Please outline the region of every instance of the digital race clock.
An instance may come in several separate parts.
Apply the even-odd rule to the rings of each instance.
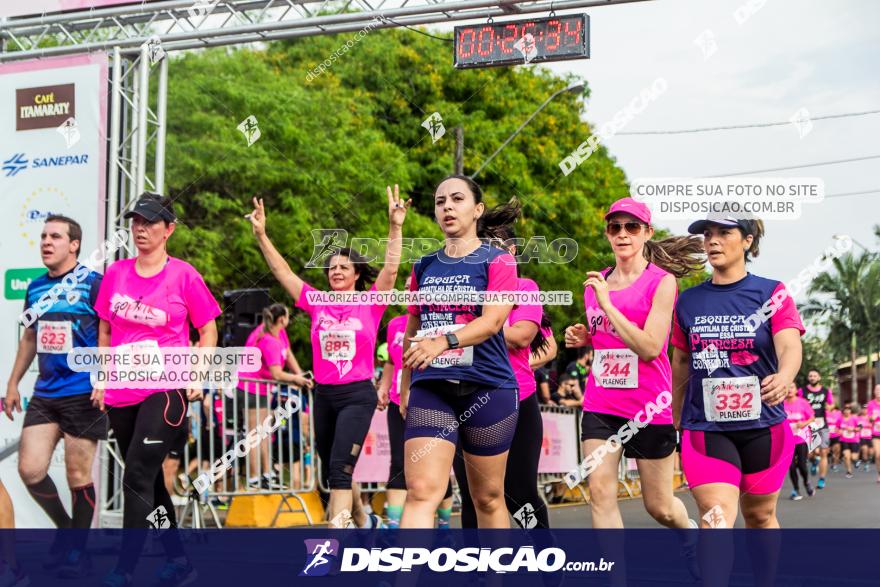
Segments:
[[[582,58],[589,58],[589,16],[585,14],[502,22],[495,22],[472,25],[456,26],[454,30],[454,64],[457,69],[553,61]]]

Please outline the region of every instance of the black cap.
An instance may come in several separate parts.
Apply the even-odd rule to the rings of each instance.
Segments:
[[[754,220],[745,218],[736,218],[732,215],[727,213],[712,213],[705,219],[693,222],[688,228],[689,234],[702,234],[709,224],[731,227],[737,227],[743,230],[746,235],[756,235],[756,228]]]
[[[169,208],[164,207],[159,199],[148,197],[140,197],[134,208],[125,214],[123,218],[128,219],[134,216],[141,216],[149,222],[155,222],[159,220],[164,220],[169,223],[176,221],[173,211]]]

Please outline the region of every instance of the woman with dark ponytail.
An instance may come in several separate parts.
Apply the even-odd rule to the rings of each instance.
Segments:
[[[290,347],[290,342],[286,332],[289,321],[289,312],[286,306],[276,302],[262,310],[262,323],[249,334],[245,346],[259,348],[261,353],[261,363],[258,371],[250,373],[241,373],[240,378],[271,380],[288,383],[300,388],[311,389],[312,381],[305,377]],[[237,393],[237,407],[240,414],[239,419],[246,430],[250,430],[270,413],[271,399],[268,392],[269,384],[246,381],[239,381]],[[248,485],[249,489],[277,489],[282,487],[276,473],[271,468],[269,453],[271,437],[266,437],[260,444],[259,457],[249,458]]]
[[[296,302],[296,307],[306,312],[311,320],[311,342],[316,385],[311,408],[314,425],[315,445],[321,461],[321,473],[330,490],[328,517],[333,523],[348,527],[352,519],[359,528],[372,528],[381,525],[381,519],[363,511],[352,477],[376,408],[385,409],[388,397],[380,397],[372,381],[378,329],[387,306],[378,298],[373,303],[359,304],[327,303],[328,299],[295,273],[266,235],[266,216],[263,202],[254,198],[254,210],[248,217],[264,258],[276,278]],[[388,242],[382,271],[377,271],[368,265],[363,257],[348,248],[338,249],[327,259],[326,275],[332,293],[349,294],[358,291],[382,292],[393,289],[399,266],[402,248],[402,227],[412,200],[401,199],[398,186],[386,188],[388,209]]]
[[[450,300],[445,303],[423,303],[409,306],[404,342],[404,367],[401,385],[400,409],[406,420],[405,443],[407,493],[400,528],[433,528],[434,513],[444,496],[456,446],[460,441],[466,470],[471,473],[469,490],[476,512],[477,525],[481,528],[509,528],[509,518],[504,499],[504,478],[508,455],[518,418],[518,391],[515,375],[509,359],[503,329],[513,305],[481,305],[462,300]],[[487,210],[481,189],[471,178],[456,175],[445,178],[437,187],[434,198],[435,217],[446,238],[443,248],[419,259],[413,267],[411,290],[453,298],[457,292],[469,294],[491,291],[515,291],[517,287],[516,262],[509,253],[481,242],[478,233],[491,234],[518,218],[518,207],[509,205]]]
[[[504,482],[506,509],[523,528],[549,528],[547,508],[537,489],[538,467],[543,437],[543,424],[536,390],[537,386],[530,362],[531,357],[536,354],[552,358],[556,353],[556,344],[552,337],[549,319],[540,303],[516,304],[510,313],[503,331],[509,359],[513,369],[519,391],[519,415],[508,457]],[[468,480],[463,462],[458,453],[453,467],[462,493],[462,528],[477,528],[477,521],[474,504],[467,490]],[[510,224],[495,224],[490,228],[478,229],[478,236],[490,240],[512,255],[516,255],[515,232]],[[513,222],[519,215],[519,206],[515,200],[500,209],[495,218]],[[540,292],[534,280],[518,277],[516,290],[522,292]]]
[[[584,296],[587,324],[577,324],[565,330],[566,347],[593,346],[594,358],[584,393],[581,439],[586,460],[579,477],[586,477],[590,490],[593,528],[623,528],[623,523],[617,503],[618,473],[622,444],[624,456],[637,460],[646,510],[662,525],[673,529],[694,526],[682,501],[673,495],[673,464],[677,435],[672,423],[671,365],[667,354],[673,309],[677,293],[676,278],[703,268],[705,256],[699,237],[681,237],[652,242],[651,212],[646,205],[627,197],[613,203],[606,215],[606,234],[615,256],[615,266],[587,273]],[[616,449],[598,457],[612,438],[616,438]],[[689,543],[686,554],[693,560],[694,548]]]

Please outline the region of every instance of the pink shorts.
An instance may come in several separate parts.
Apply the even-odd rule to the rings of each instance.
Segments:
[[[690,488],[709,483],[726,483],[739,488],[742,493],[761,495],[776,493],[781,488],[793,457],[794,437],[787,422],[783,422],[768,428],[719,432],[684,430],[682,442],[682,466]]]

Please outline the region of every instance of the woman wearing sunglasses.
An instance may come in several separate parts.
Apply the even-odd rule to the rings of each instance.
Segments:
[[[687,528],[690,524],[685,506],[673,493],[672,477],[677,436],[672,424],[671,399],[671,370],[667,351],[673,308],[677,293],[676,279],[703,268],[702,246],[696,237],[676,237],[654,242],[650,211],[646,205],[627,197],[613,203],[606,215],[606,235],[615,256],[615,266],[588,273],[584,293],[587,323],[570,326],[564,334],[568,348],[592,345],[595,357],[584,395],[581,439],[586,457],[582,473],[586,473],[591,497],[592,527],[597,528],[623,528],[623,523],[617,502],[619,465],[622,445],[624,455],[637,461],[645,507],[651,516],[666,527]]]

